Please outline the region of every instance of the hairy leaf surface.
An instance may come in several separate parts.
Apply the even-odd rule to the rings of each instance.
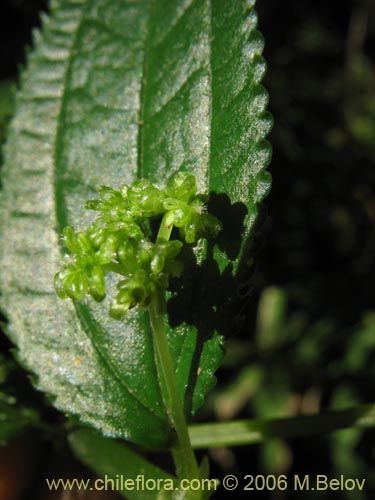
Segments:
[[[196,174],[201,192],[210,195],[209,209],[223,221],[224,228],[217,242],[186,252],[186,277],[175,282],[169,300],[168,337],[187,414],[193,414],[214,382],[214,373],[222,357],[223,335],[238,321],[236,305],[240,294],[246,295],[241,270],[246,268],[249,244],[257,214],[257,206],[269,188],[269,176],[263,171],[270,159],[270,147],[264,139],[271,127],[271,117],[265,112],[267,93],[260,85],[265,69],[262,38],[257,29],[253,1],[210,0],[53,0],[50,17],[44,19],[42,34],[37,34],[17,99],[17,109],[9,133],[3,177],[2,214],[2,307],[9,321],[9,335],[18,346],[21,362],[37,375],[38,388],[53,396],[56,407],[100,429],[106,435],[122,437],[149,447],[167,447],[172,434],[159,389],[152,338],[146,313],[134,311],[121,323],[107,317],[109,298],[99,305],[90,301],[82,304],[59,300],[53,289],[53,278],[61,259],[60,233],[67,224],[85,226],[93,215],[83,208],[86,199],[96,197],[96,189],[103,184],[117,187],[143,176],[161,184],[179,168]]]

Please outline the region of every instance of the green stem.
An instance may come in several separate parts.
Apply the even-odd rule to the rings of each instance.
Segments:
[[[172,453],[176,466],[178,475],[182,478],[199,478],[199,471],[196,459],[191,444],[182,400],[179,391],[176,379],[173,363],[168,344],[164,322],[164,315],[159,312],[164,308],[160,305],[165,303],[165,291],[161,291],[154,299],[149,307],[150,321],[154,335],[154,339],[159,361],[161,385],[162,391],[164,386],[164,398],[168,413],[169,413],[176,433],[177,438],[172,448]],[[161,222],[156,241],[156,243],[169,240],[173,228],[172,224],[168,225],[166,222],[166,213]]]
[[[316,415],[307,415],[289,418],[267,420],[255,419],[241,420],[230,422],[192,425],[188,428],[193,448],[203,448],[242,445],[258,443],[273,438],[283,439],[292,437],[305,436],[335,431],[347,428],[354,428],[375,427],[375,404],[367,404],[359,407],[346,410],[324,412]]]
[[[156,244],[162,241],[168,241],[170,237],[173,228],[173,224],[167,224],[166,220],[167,218],[167,214],[165,214],[161,222],[157,236],[156,240]]]
[[[172,450],[179,477],[190,479],[198,477],[198,467],[194,453],[192,449],[182,402],[176,380],[173,363],[168,344],[163,317],[157,313],[157,309],[156,300],[150,304],[149,310],[151,325],[153,330],[155,343],[160,363],[162,379],[164,381],[166,393],[166,404],[177,435],[177,441],[174,445]]]

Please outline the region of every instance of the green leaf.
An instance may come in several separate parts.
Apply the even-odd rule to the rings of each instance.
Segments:
[[[121,479],[136,482],[139,476],[143,476],[144,481],[151,480],[148,484],[153,485],[153,479],[158,484],[166,483],[170,484],[175,481],[175,477],[167,473],[155,465],[148,461],[128,446],[112,439],[104,438],[93,432],[85,429],[80,429],[72,433],[69,437],[69,441],[72,448],[77,457],[84,463],[91,468],[100,476],[114,481],[115,487],[117,482],[116,490],[126,498],[130,500],[147,499],[154,500],[156,496],[156,490],[151,489],[131,489],[132,484],[125,490],[125,485],[121,484]]]
[[[190,425],[189,430],[192,446],[197,449],[202,448],[245,445],[257,443],[270,439],[282,439],[307,436],[331,432],[349,428],[373,428],[375,420],[375,404],[371,403],[344,410],[328,411],[313,415],[302,415],[295,417],[275,419],[248,419],[229,422]]]
[[[271,118],[265,110],[268,95],[260,84],[266,67],[261,55],[263,40],[256,28],[257,20],[252,1],[164,0],[145,1],[89,0],[61,0],[52,2],[51,17],[44,19],[43,35],[38,34],[18,93],[16,114],[9,133],[3,178],[2,217],[2,307],[9,320],[9,335],[18,346],[20,361],[38,376],[37,387],[53,396],[56,407],[102,430],[106,435],[122,437],[149,447],[168,447],[172,434],[159,389],[149,321],[145,313],[132,311],[122,323],[111,320],[107,314],[110,297],[99,305],[89,300],[83,304],[58,300],[53,289],[53,275],[60,266],[61,254],[59,235],[66,225],[87,224],[93,213],[84,209],[85,201],[96,197],[96,190],[101,184],[117,187],[140,176],[161,183],[179,169],[191,171],[197,178],[200,192],[210,194],[209,210],[222,220],[224,228],[214,247],[202,243],[185,255],[186,278],[175,281],[168,305],[169,317],[168,338],[187,415],[195,412],[215,382],[214,373],[222,358],[223,335],[240,323],[240,295],[246,295],[245,269],[259,204],[271,184],[264,170],[270,159],[270,147],[264,139],[271,127]]]

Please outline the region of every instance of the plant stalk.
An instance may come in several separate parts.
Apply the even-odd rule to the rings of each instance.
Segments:
[[[189,427],[189,432],[192,444],[195,449],[225,446],[247,445],[262,442],[271,438],[282,439],[306,436],[337,431],[342,429],[374,427],[375,421],[375,403],[344,410],[329,411],[314,415],[302,415],[295,417],[275,419],[251,419],[220,423],[196,424]]]
[[[166,394],[167,397],[165,402],[176,432],[177,440],[173,446],[172,451],[179,477],[184,478],[191,479],[199,477],[198,467],[194,453],[191,444],[182,402],[178,388],[174,370],[173,363],[168,344],[163,317],[163,315],[159,315],[157,311],[156,301],[153,301],[149,308],[150,319],[152,328],[154,335],[155,344],[160,362],[161,376],[165,384]]]
[[[176,432],[176,440],[172,447],[172,452],[176,467],[178,476],[181,478],[194,479],[199,477],[199,470],[195,455],[192,448],[186,420],[184,410],[183,402],[179,391],[174,369],[173,362],[168,344],[164,321],[164,314],[161,314],[161,309],[160,304],[165,304],[165,290],[159,292],[158,296],[154,298],[149,307],[149,312],[151,325],[154,335],[154,340],[159,359],[160,377],[161,386],[167,410],[169,414]],[[166,213],[161,222],[158,234],[156,239],[156,243],[169,240],[174,225],[166,225]]]
[[[170,237],[173,228],[173,224],[166,224],[167,214],[165,214],[162,219],[156,239],[156,243],[158,243],[164,241],[168,241]]]

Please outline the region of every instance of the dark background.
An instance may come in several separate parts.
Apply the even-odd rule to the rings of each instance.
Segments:
[[[374,284],[374,224],[375,80],[374,69],[375,39],[375,14],[372,1],[258,0],[259,26],[266,40],[264,55],[269,65],[264,83],[270,94],[270,109],[276,122],[269,138],[273,147],[272,173],[274,186],[265,201],[268,213],[262,228],[265,242],[257,260],[257,269],[253,279],[254,293],[248,308],[245,326],[239,334],[228,342],[226,359],[218,373],[218,384],[198,417],[202,420],[292,416],[315,413],[324,409],[342,409],[373,400],[373,370],[375,329]],[[348,430],[326,436],[270,442],[261,446],[249,446],[211,451],[212,476],[258,474],[323,474],[367,479],[367,493],[313,492],[250,492],[254,498],[281,499],[343,499],[358,500],[370,498],[371,448],[374,444],[373,431]],[[0,481],[14,482],[27,493],[14,498],[36,499],[48,497],[41,490],[41,479],[52,474],[90,475],[70,455],[63,438],[51,440],[45,434],[26,433],[0,456]],[[5,139],[5,127],[13,108],[11,84],[17,80],[19,65],[25,62],[25,46],[31,45],[31,28],[40,24],[40,13],[48,3],[41,0],[2,0],[0,22],[0,141]],[[62,419],[30,386],[26,375],[14,368],[15,389],[41,408],[46,420],[59,429]],[[2,334],[3,356],[10,358],[10,344]],[[218,498],[246,497],[239,492],[227,494],[221,489]],[[105,498],[91,493],[87,498]]]

